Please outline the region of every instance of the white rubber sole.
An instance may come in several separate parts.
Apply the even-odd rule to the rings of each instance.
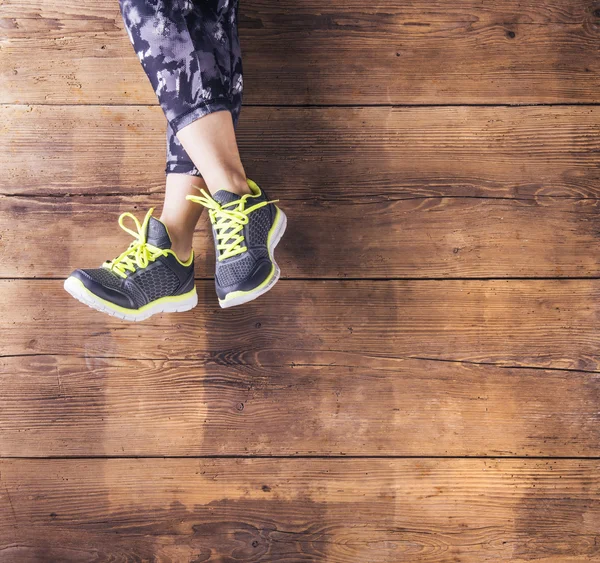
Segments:
[[[273,228],[272,237],[268,247],[269,255],[275,269],[274,273],[266,284],[248,292],[236,292],[219,301],[221,308],[228,308],[246,303],[255,299],[267,292],[276,284],[280,276],[280,269],[274,257],[274,253],[275,249],[285,232],[287,225],[287,218],[284,212],[278,208],[278,215],[277,220]]]
[[[129,311],[121,307],[119,307],[95,295],[87,289],[80,280],[74,277],[68,277],[64,283],[64,289],[76,299],[88,306],[99,311],[124,320],[137,322],[145,320],[154,315],[160,313],[167,313],[188,311],[196,306],[198,302],[196,288],[186,294],[179,296],[162,298],[139,309]]]

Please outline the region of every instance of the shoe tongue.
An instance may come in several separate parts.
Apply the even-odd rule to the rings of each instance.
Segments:
[[[152,217],[150,217],[147,228],[146,239],[148,243],[162,249],[169,249],[172,245],[166,226],[160,221]]]
[[[241,199],[240,195],[230,192],[226,190],[219,190],[212,196],[214,200],[223,205]]]

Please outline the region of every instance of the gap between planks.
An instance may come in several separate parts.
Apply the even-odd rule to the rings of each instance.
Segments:
[[[493,108],[554,107],[600,107],[600,102],[526,102],[522,103],[456,103],[434,104],[430,103],[396,104],[389,103],[327,104],[310,103],[304,104],[274,104],[244,103],[243,108],[262,108],[285,109],[289,108],[304,109],[316,108],[314,109],[341,108],[353,109],[368,108],[445,108],[449,107],[458,108],[464,107],[469,108]],[[40,106],[63,107],[153,107],[159,104],[135,103],[49,103],[43,102],[27,103],[5,102],[1,106]]]
[[[536,460],[593,461],[600,460],[600,456],[545,456],[523,455],[519,456],[511,455],[424,455],[343,455],[336,454],[332,455],[288,454],[283,455],[255,454],[244,455],[240,454],[215,454],[213,455],[121,455],[83,455],[61,456],[52,455],[46,456],[0,456],[0,460],[30,461],[47,460],[69,461],[74,460],[109,460],[156,459],[175,460],[180,459],[184,460],[229,459],[269,459],[298,460],[302,459],[334,461],[345,460],[428,460],[455,460],[459,459],[478,460],[487,460],[491,461],[498,460]]]
[[[384,197],[386,202],[435,199],[468,199],[520,201],[527,202],[543,199],[586,200],[595,201],[600,200],[600,197],[584,197],[578,196],[537,194],[531,197],[524,197],[465,195],[431,195],[400,197],[392,197],[386,194],[370,193],[365,196],[359,196],[351,201],[351,205],[367,205],[381,203],[381,201],[360,201],[361,198],[370,200],[377,197]],[[165,190],[145,194],[137,192],[115,192],[73,193],[69,192],[57,193],[4,193],[0,192],[0,198],[46,199],[50,198],[61,199],[83,197],[83,198],[116,197],[124,198],[129,197],[152,196]],[[338,204],[343,204],[344,200],[329,199],[321,197],[295,198],[286,197],[278,199],[283,202],[296,201],[312,201],[322,203],[332,202]]]
[[[381,282],[411,281],[422,282],[471,281],[493,282],[496,281],[563,281],[567,280],[578,281],[600,280],[600,276],[575,276],[553,277],[534,276],[530,277],[431,277],[424,278],[418,277],[407,277],[390,276],[386,277],[313,277],[309,278],[293,277],[280,278],[278,283],[285,282],[336,282],[345,281],[352,282],[356,281]],[[42,276],[27,277],[0,276],[0,281],[58,281],[67,279],[63,276],[46,277]],[[193,278],[197,281],[213,281],[215,277],[209,276],[204,277],[200,276]]]

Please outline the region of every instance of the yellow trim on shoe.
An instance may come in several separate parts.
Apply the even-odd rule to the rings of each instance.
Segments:
[[[219,299],[219,303],[222,308],[244,303],[258,297],[264,293],[264,288],[270,285],[274,285],[278,280],[280,272],[277,264],[274,258],[274,250],[285,231],[287,223],[285,214],[275,205],[277,211],[276,216],[267,238],[267,245],[272,263],[272,268],[270,273],[264,281],[260,285],[253,289],[248,291],[237,291],[227,294],[224,299]],[[245,296],[252,296],[251,299],[243,300],[237,303],[231,303],[237,301]],[[273,238],[277,234],[279,238],[272,246]],[[277,279],[273,280],[276,275]]]
[[[79,298],[66,288],[69,284],[75,284],[79,290],[81,289],[94,301],[101,304],[115,312],[127,315],[134,315],[143,314],[157,305],[168,303],[177,303],[186,301],[197,294],[195,285],[192,290],[184,294],[173,296],[166,296],[153,301],[137,309],[129,309],[114,304],[96,295],[85,286],[82,281],[77,278],[70,276],[65,282],[65,288],[72,296]]]
[[[276,271],[275,265],[273,263],[271,271],[269,275],[260,285],[253,289],[248,291],[241,291],[232,292],[226,295],[225,299],[219,299],[219,303],[223,306],[239,297],[246,295],[252,294],[258,292],[270,283]]]
[[[167,252],[173,255],[180,265],[184,266],[185,267],[189,267],[193,261],[194,259],[194,251],[192,248],[190,256],[187,261],[184,262],[179,259],[175,252],[170,249],[167,249]]]
[[[194,251],[192,248],[190,256],[185,262],[180,259],[175,252],[171,249],[166,249],[167,253],[172,254],[179,264],[186,267],[190,266],[194,259]],[[173,240],[168,229],[167,225],[158,219],[159,222],[164,226],[170,241]]]

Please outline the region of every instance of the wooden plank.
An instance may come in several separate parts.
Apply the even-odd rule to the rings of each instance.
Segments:
[[[592,248],[597,247],[600,218],[600,204],[598,199],[540,198],[533,200],[460,198],[352,199],[352,190],[348,189],[348,201],[282,200],[279,204],[289,216],[289,226],[285,239],[276,253],[285,278],[349,278],[546,277],[600,277],[600,265]],[[118,215],[131,210],[141,218],[150,207],[162,208],[161,195],[153,194],[149,196],[76,197],[0,197],[0,277],[67,277],[76,267],[95,267],[120,253],[132,239],[117,226]],[[214,274],[214,256],[208,218],[202,217],[196,239],[196,276],[211,279]],[[51,252],[47,243],[49,235],[52,241]]]
[[[219,310],[212,281],[198,281],[199,307],[187,313],[160,316],[141,324],[127,323],[89,309],[63,292],[62,281],[1,280],[0,285],[0,330],[3,336],[0,342],[0,355],[63,354],[90,357],[202,359],[223,363],[242,362],[257,365],[288,365],[294,363],[358,365],[366,358],[394,358],[411,357],[583,370],[599,370],[600,333],[597,328],[600,311],[600,282],[596,280],[460,281],[283,281],[260,300],[242,307]]]
[[[366,358],[343,365],[294,364],[258,367],[234,361],[226,365],[200,361],[133,360],[51,356],[0,358],[0,457],[90,456],[307,455],[398,456],[598,456],[600,452],[599,414],[600,378],[597,374],[551,370],[501,368],[493,366],[417,360]]]
[[[291,459],[265,460],[222,459],[218,460],[105,460],[0,461],[2,480],[0,491],[0,546],[4,561],[138,561],[353,562],[512,562],[577,563],[600,558],[598,531],[600,527],[600,463],[596,460],[482,460],[478,459],[322,460]]]
[[[252,0],[241,4],[240,31],[244,56],[247,102],[263,104],[422,104],[599,102],[600,68],[598,61],[598,32],[600,20],[596,4],[574,0],[549,0],[541,4],[533,0],[502,0],[492,3],[467,0],[456,5],[420,0],[406,4],[385,0],[374,7],[357,0],[336,0],[324,4],[315,0],[271,2]],[[0,8],[3,35],[0,74],[2,103],[155,103],[154,95],[127,38],[116,3],[110,2],[74,2],[5,0]]]
[[[541,25],[548,24],[576,25],[586,18],[597,15],[591,12],[592,7],[579,0],[545,0],[543,4],[536,4],[529,0],[524,0],[517,4],[512,0],[499,0],[493,3],[475,4],[468,0],[460,4],[442,5],[438,0],[426,4],[421,0],[417,0],[405,5],[382,2],[377,9],[366,6],[355,0],[348,0],[342,4],[339,0],[334,0],[325,6],[317,0],[303,0],[292,6],[288,0],[280,0],[278,11],[266,0],[248,0],[239,8],[242,16],[240,28],[255,28],[246,16],[255,15],[262,16],[261,23],[272,25],[274,29],[283,23],[294,26],[296,32],[306,26],[308,17],[314,17],[319,23],[334,25],[334,21],[327,22],[325,16],[334,14],[339,16],[341,12],[347,13],[349,18],[361,14],[372,17],[402,18],[404,23],[415,24],[415,20],[426,18],[439,21],[471,22],[474,18],[469,12],[476,8],[478,22],[489,23],[506,16],[507,12],[518,12],[521,17],[520,23]],[[49,0],[3,0],[1,17],[13,19],[72,19],[91,22],[117,21],[115,14],[119,10],[112,3],[104,1],[93,3],[74,0],[64,0],[59,3]],[[18,28],[13,27],[12,32],[16,33]],[[291,17],[292,10],[297,17]]]
[[[242,114],[238,136],[248,174],[285,199],[390,201],[401,198],[445,195],[534,198],[547,197],[599,197],[600,107],[444,108],[245,108]],[[0,169],[3,179],[1,192],[10,194],[149,193],[164,190],[165,120],[159,107],[81,107],[5,106],[0,109]]]

